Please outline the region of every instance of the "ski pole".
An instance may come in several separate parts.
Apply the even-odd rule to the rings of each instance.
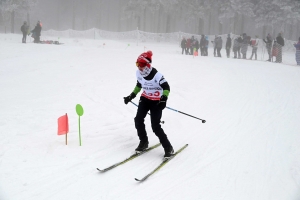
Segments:
[[[138,105],[131,101],[130,100],[131,103],[138,107]],[[165,122],[164,121],[160,121],[160,123],[164,124]],[[146,114],[150,115],[152,114],[148,113]]]
[[[201,119],[191,115],[185,113],[169,107],[165,107],[176,112],[189,116],[202,121],[203,124],[204,122],[205,124],[206,120]]]

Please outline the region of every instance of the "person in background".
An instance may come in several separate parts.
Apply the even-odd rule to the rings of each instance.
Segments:
[[[251,40],[252,53],[250,59],[251,61],[254,55],[255,56],[255,60],[257,60],[257,52],[259,41],[258,37],[256,34],[255,39]]]
[[[191,53],[189,51],[191,47],[191,39],[189,38],[187,39],[186,48],[186,54],[188,55]]]
[[[23,25],[21,27],[21,31],[23,35],[22,39],[22,43],[26,43],[26,39],[28,32],[29,26],[28,26],[26,21],[24,21]]]
[[[241,47],[243,42],[242,35],[242,33],[238,38],[238,45],[239,43],[237,52],[238,54],[238,59],[241,59]]]
[[[235,38],[233,42],[233,47],[234,57],[232,57],[236,59],[237,58],[237,54],[239,46],[238,38]]]
[[[230,56],[230,51],[232,44],[232,39],[230,38],[230,34],[226,35],[228,36],[226,42],[226,53],[228,59]]]
[[[198,52],[199,48],[199,41],[196,37],[194,43],[195,44],[194,49],[195,47],[197,54],[199,51]]]
[[[250,41],[249,38],[246,33],[243,33],[243,38],[242,38],[243,40],[241,46],[242,59],[246,59],[247,49],[248,51],[248,46]]]
[[[271,62],[272,54],[271,49],[272,51],[272,42],[273,44],[272,38],[269,32],[267,36],[265,40],[264,38],[263,40],[266,44],[266,48],[268,52],[269,58],[267,61]]]
[[[296,49],[296,55],[295,53],[297,65],[300,65],[300,38],[299,36],[298,43],[295,43],[294,46]]]
[[[284,45],[284,40],[281,33],[280,32],[276,38],[277,46],[277,50],[278,52],[277,51],[276,61],[274,62],[278,63],[282,63],[282,48]]]
[[[223,41],[221,36],[218,36],[216,42],[217,56],[217,57],[221,57],[221,52]]]
[[[201,56],[204,56],[205,44],[205,37],[202,33],[200,41],[200,46]]]
[[[190,55],[194,55],[194,48],[196,47],[195,44],[195,39],[193,35],[191,38],[190,54]]]
[[[217,50],[216,43],[218,36],[219,35],[215,35],[214,41],[210,41],[213,43],[214,51],[214,57],[216,57]]]
[[[181,42],[182,54],[185,52],[186,55],[186,45],[187,41],[186,40],[184,36]]]
[[[208,51],[209,41],[209,37],[207,36],[205,36],[205,40],[203,50],[204,48],[203,52],[204,50],[204,56],[208,56]]]
[[[134,119],[137,132],[140,142],[138,146],[135,150],[138,152],[141,152],[148,148],[148,143],[149,145],[147,134],[145,127],[144,120],[149,110],[150,111],[151,125],[152,129],[155,134],[159,139],[164,149],[165,153],[164,158],[168,158],[172,156],[174,152],[173,148],[167,136],[164,131],[161,127],[160,123],[162,112],[166,105],[170,91],[170,87],[167,81],[161,73],[151,66],[152,60],[152,52],[150,51],[141,54],[137,59],[136,64],[138,68],[136,72],[137,83],[132,93],[128,96],[124,98],[124,103],[127,104],[136,97],[143,87],[143,92],[140,98],[136,116]]]
[[[41,34],[42,26],[40,21],[38,21],[35,27],[31,32],[32,32],[32,36],[34,39],[34,43],[40,43],[40,38]]]

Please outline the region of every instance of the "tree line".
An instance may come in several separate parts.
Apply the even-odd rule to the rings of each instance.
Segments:
[[[34,24],[37,20],[41,20],[43,24],[43,30],[51,29],[60,30],[72,29],[77,30],[84,30],[95,27],[103,30],[114,31],[127,31],[137,29],[148,32],[159,33],[164,33],[181,31],[196,34],[220,34],[231,33],[240,34],[245,32],[260,35],[263,37],[270,32],[274,35],[279,32],[283,33],[285,38],[290,39],[298,38],[300,29],[300,0],[282,0],[278,1],[270,0],[187,0],[183,1],[175,0],[70,0],[0,0],[0,24],[3,27],[10,27],[11,32],[14,33],[14,28],[26,20],[30,24],[31,20]]]

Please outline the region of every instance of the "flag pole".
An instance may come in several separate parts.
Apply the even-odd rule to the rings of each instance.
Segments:
[[[77,104],[76,107],[76,111],[79,117],[78,119],[79,133],[79,141],[80,147],[82,145],[81,138],[81,134],[80,121],[80,117],[83,115],[84,111],[81,105],[79,104]]]
[[[67,144],[67,136],[68,132],[66,132],[66,146]],[[67,121],[66,127],[67,126],[68,128],[68,120]],[[67,114],[66,112],[65,116],[66,114],[67,119],[68,119]]]
[[[80,115],[79,118],[79,137],[80,147],[81,145],[81,135],[80,122]]]

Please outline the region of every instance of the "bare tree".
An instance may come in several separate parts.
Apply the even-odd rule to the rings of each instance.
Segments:
[[[6,0],[1,2],[1,8],[0,6],[1,12],[1,14],[4,22],[5,30],[5,34],[6,32],[6,28],[7,24],[9,21],[10,19],[11,25],[11,33],[14,33],[14,20],[15,10],[17,10],[19,6],[16,1],[12,0]]]
[[[148,8],[152,2],[143,0],[130,0],[125,6],[123,12],[124,10],[124,12],[128,18],[132,18],[137,20],[137,27],[140,29],[144,29],[145,31],[146,23],[146,8]],[[143,27],[141,27],[141,19],[143,15]],[[155,3],[155,0],[154,1]]]
[[[185,1],[182,7],[188,10],[188,12],[185,12],[184,17],[185,15],[185,19],[188,23],[193,24],[194,21],[198,21],[198,34],[200,34],[204,33],[204,21],[210,19],[209,14],[211,11],[210,9],[212,5],[209,0],[188,0],[190,1]]]
[[[257,2],[255,12],[255,17],[256,27],[264,27],[263,30],[263,34],[265,37],[266,33],[266,28],[269,27],[273,30],[272,31],[273,33],[276,27],[279,31],[283,31],[285,27],[286,26],[283,25],[288,24],[292,25],[291,28],[295,24],[300,21],[300,10],[299,1],[291,0],[271,1],[273,0],[256,0]],[[292,29],[288,31],[288,32],[292,33],[294,29]],[[291,33],[290,36],[291,38]]]
[[[30,14],[32,10],[36,8],[38,4],[38,0],[21,0],[19,9],[21,13],[22,12],[26,13],[27,23],[30,24]]]

